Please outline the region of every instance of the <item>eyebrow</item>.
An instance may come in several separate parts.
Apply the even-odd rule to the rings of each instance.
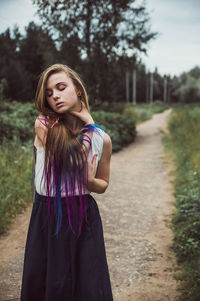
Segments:
[[[59,86],[61,84],[67,85],[67,83],[65,82],[59,82],[54,86]],[[46,88],[45,91],[47,91],[51,90],[51,88]]]

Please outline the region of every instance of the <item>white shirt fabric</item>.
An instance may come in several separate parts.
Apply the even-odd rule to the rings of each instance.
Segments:
[[[35,188],[37,192],[41,195],[43,195],[47,196],[47,194],[44,183],[44,178],[42,179],[43,172],[44,168],[45,150],[44,147],[38,147],[36,144],[36,140],[34,141],[34,145],[36,148],[36,153],[35,174]],[[96,166],[95,172],[96,172],[98,164],[98,162],[101,158],[102,152],[103,147],[104,135],[105,132],[101,129],[98,128],[99,134],[95,132],[94,131],[91,139],[92,147],[92,148],[89,153],[89,157],[91,161],[93,156],[93,155],[97,153]],[[65,188],[64,183],[61,183],[61,197],[65,197]],[[75,195],[79,194],[77,183],[76,182],[75,189]],[[54,196],[56,194],[52,191],[51,190],[50,195],[50,196]],[[85,189],[85,193],[90,193],[86,188]]]

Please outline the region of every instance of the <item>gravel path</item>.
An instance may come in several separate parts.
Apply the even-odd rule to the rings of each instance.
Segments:
[[[137,128],[138,135],[134,143],[112,156],[111,165],[111,176],[110,185],[103,195],[93,194],[99,206],[103,223],[107,255],[114,298],[117,301],[127,300],[134,301],[145,300],[154,301],[175,300],[175,291],[176,285],[169,270],[170,264],[168,260],[169,246],[173,237],[170,230],[165,227],[164,220],[170,217],[173,207],[173,200],[169,177],[169,168],[165,166],[162,140],[160,131],[165,129],[170,109],[160,114],[155,114],[152,119],[141,124]],[[24,252],[24,248],[31,207],[18,217],[12,226],[8,234],[0,238],[0,250],[2,255],[0,286],[1,291],[0,300],[18,300],[20,287]]]

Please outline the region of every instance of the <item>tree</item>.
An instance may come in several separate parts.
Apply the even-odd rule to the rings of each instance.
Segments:
[[[57,33],[58,39],[68,41],[72,36],[79,39],[79,46],[81,49],[81,54],[88,58],[89,61],[97,46],[109,59],[112,55],[117,56],[123,53],[131,55],[137,51],[146,52],[146,45],[151,39],[155,38],[156,34],[151,32],[148,26],[149,18],[144,5],[136,5],[136,0],[52,0],[33,0],[33,3],[37,5],[39,15],[43,21],[43,27],[52,30],[54,37]]]
[[[174,101],[178,101],[190,103],[196,102],[200,102],[200,69],[197,65],[196,67],[187,72],[182,73],[179,77],[174,77],[172,81],[172,97]]]
[[[7,83],[4,89],[4,94],[5,98],[18,99],[22,99],[27,96],[30,92],[30,87],[26,73],[19,61],[18,58],[19,47],[19,43],[21,36],[17,27],[15,27],[13,33],[12,38],[11,35],[10,28],[0,35],[0,54],[1,58],[0,63],[0,79],[5,79]]]
[[[9,29],[0,35],[0,54],[1,58],[0,65],[0,80],[5,78],[7,82],[7,86],[4,90],[4,94],[6,98],[16,99],[22,101],[28,101],[32,100],[34,96],[38,78],[43,69],[55,62],[57,58],[57,50],[53,41],[47,31],[44,31],[38,26],[31,22],[26,29],[25,37],[21,35],[17,27],[14,28],[12,35]]]
[[[152,33],[148,26],[149,18],[144,5],[137,5],[135,0],[50,0],[32,0],[38,6],[38,13],[43,23],[42,27],[51,32],[52,36],[56,41],[57,45],[60,50],[60,59],[81,73],[88,90],[90,98],[94,101],[98,100],[119,99],[124,99],[124,76],[126,61],[135,62],[138,51],[142,52],[146,52],[146,44],[152,39],[156,37],[156,33]],[[115,66],[118,62],[121,66]],[[114,83],[118,82],[118,86]]]
[[[26,95],[29,99],[34,97],[34,92],[36,88],[39,76],[44,69],[45,68],[54,63],[57,56],[57,51],[55,45],[48,32],[41,29],[41,27],[37,25],[33,22],[30,22],[26,29],[26,36],[21,39],[20,46],[20,50],[18,56],[21,63],[25,71],[29,74],[28,77],[31,84],[31,95]]]

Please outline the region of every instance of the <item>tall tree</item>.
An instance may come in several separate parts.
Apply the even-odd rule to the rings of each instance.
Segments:
[[[10,28],[0,35],[0,58],[1,56],[0,65],[0,80],[5,79],[7,84],[4,90],[4,94],[6,98],[17,99],[24,99],[30,95],[30,86],[28,80],[27,75],[23,67],[20,63],[18,59],[19,47],[21,36],[17,27],[15,27],[11,35]]]
[[[136,4],[136,0],[53,0],[33,0],[33,2],[38,8],[38,13],[43,22],[43,27],[51,29],[55,35],[58,34],[58,39],[63,40],[68,40],[71,36],[75,36],[79,39],[82,55],[85,55],[90,60],[92,53],[96,48],[97,46],[110,58],[111,55],[120,55],[120,53],[125,52],[130,55],[138,51],[146,52],[146,44],[157,35],[155,33],[151,32],[148,26],[149,18],[145,6]]]
[[[29,74],[29,80],[31,83],[32,88],[32,92],[29,98],[34,96],[34,92],[36,88],[37,83],[39,74],[43,71],[43,69],[55,62],[57,55],[57,51],[54,42],[51,38],[48,32],[44,30],[33,22],[30,22],[26,29],[26,36],[21,39],[20,46],[20,50],[18,56],[21,63],[24,68]]]
[[[149,18],[144,5],[139,5],[136,0],[38,0],[33,0],[33,2],[38,8],[38,14],[43,22],[42,27],[49,30],[56,41],[59,48],[61,61],[66,61],[67,64],[76,68],[82,75],[87,87],[90,98],[104,100],[112,97],[114,93],[118,99],[123,99],[123,91],[119,92],[114,83],[119,76],[119,81],[123,82],[123,76],[122,72],[125,72],[125,65],[118,67],[113,65],[122,61],[134,61],[138,51],[142,52],[146,52],[147,43],[152,39],[156,37],[156,33],[151,32],[148,26],[149,22]],[[118,75],[115,73],[118,68]]]

